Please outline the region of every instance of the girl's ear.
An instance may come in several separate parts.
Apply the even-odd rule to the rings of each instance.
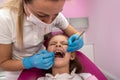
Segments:
[[[71,55],[70,60],[74,60],[75,58],[75,52],[70,53]]]

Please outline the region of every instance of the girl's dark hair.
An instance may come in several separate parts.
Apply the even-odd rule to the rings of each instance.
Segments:
[[[72,72],[73,69],[76,68],[76,72],[74,73],[79,73],[83,72],[83,68],[81,63],[78,59],[75,51],[75,59],[70,61],[70,70],[68,71]]]

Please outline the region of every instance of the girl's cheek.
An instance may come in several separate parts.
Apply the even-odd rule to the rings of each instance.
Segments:
[[[68,47],[66,46],[65,46],[64,49],[66,52]]]
[[[48,51],[52,52],[54,48],[53,47],[49,47],[48,50]]]

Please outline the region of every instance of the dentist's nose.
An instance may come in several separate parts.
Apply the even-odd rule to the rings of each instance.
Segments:
[[[48,24],[52,23],[53,19],[54,20],[53,16],[49,16],[42,21]]]

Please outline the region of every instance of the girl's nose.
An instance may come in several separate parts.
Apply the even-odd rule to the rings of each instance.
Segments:
[[[56,47],[61,47],[61,45],[59,44],[57,44]]]

